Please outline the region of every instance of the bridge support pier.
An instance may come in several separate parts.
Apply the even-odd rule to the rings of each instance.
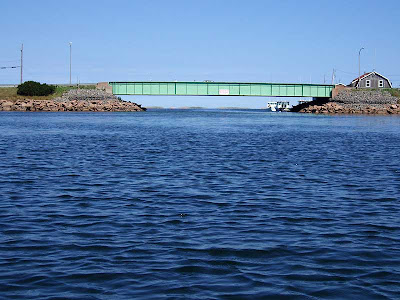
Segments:
[[[107,82],[100,82],[96,84],[96,89],[102,90],[110,94],[112,94],[112,86]]]
[[[326,97],[313,97],[313,101],[312,99],[313,103],[315,101],[317,103],[326,103],[332,98]]]

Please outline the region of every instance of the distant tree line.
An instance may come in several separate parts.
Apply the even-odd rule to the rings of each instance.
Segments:
[[[42,84],[38,82],[32,81],[27,81],[17,86],[17,93],[18,95],[29,96],[47,96],[54,93],[56,89],[56,87],[52,85],[49,85],[45,83]]]

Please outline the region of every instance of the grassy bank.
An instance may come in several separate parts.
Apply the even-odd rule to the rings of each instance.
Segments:
[[[400,98],[400,89],[397,89],[394,88],[390,89],[385,89],[383,90],[389,92],[392,96]]]
[[[378,89],[374,89],[362,88],[358,89],[356,88],[352,88],[351,91],[354,92],[359,92],[374,91],[387,92],[392,96],[400,98],[400,89],[396,88],[392,88]]]
[[[64,93],[69,91],[70,90],[77,89],[77,86],[57,86],[55,92],[52,94],[48,96],[22,96],[17,94],[17,88],[15,87],[0,87],[0,100],[14,100],[27,99],[44,100],[48,100],[53,99],[59,97]],[[94,85],[87,85],[85,86],[81,86],[78,88],[83,89],[94,89],[97,87]]]

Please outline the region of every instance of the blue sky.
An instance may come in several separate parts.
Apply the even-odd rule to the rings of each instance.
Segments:
[[[124,81],[160,80],[197,81],[207,80],[222,81],[287,82],[324,83],[324,78],[330,83],[333,68],[337,69],[337,81],[348,83],[358,74],[358,50],[363,47],[361,71],[370,71],[374,69],[390,78],[397,88],[400,84],[399,52],[400,0],[388,0],[384,2],[366,0],[362,1],[288,0],[275,1],[261,0],[238,1],[234,0],[202,0],[90,1],[3,0],[0,5],[2,16],[0,20],[1,31],[0,66],[19,65],[20,45],[24,42],[24,79],[52,83],[67,83],[69,79],[69,49],[68,42],[72,40],[73,68],[73,82]],[[207,97],[129,97],[145,105],[178,106],[236,106],[257,107],[265,106],[266,99],[261,98]],[[0,70],[0,83],[19,83],[19,71],[13,69]]]

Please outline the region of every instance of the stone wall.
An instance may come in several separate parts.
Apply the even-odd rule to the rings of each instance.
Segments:
[[[340,84],[341,85],[336,85],[334,89],[332,91],[332,98],[335,99],[338,95],[340,93],[347,89],[349,89],[349,88],[345,86]]]
[[[363,104],[380,105],[393,104],[397,104],[399,98],[391,96],[387,91],[373,90],[349,89],[345,89],[338,94],[333,100],[339,103],[356,105]]]
[[[118,98],[112,94],[106,92],[106,91],[95,89],[72,89],[65,93],[60,97],[54,99],[55,102],[61,101],[82,100],[82,101],[103,100],[118,100]]]
[[[96,89],[104,91],[110,94],[112,94],[112,88],[109,84],[108,82],[100,82],[96,84]]]

